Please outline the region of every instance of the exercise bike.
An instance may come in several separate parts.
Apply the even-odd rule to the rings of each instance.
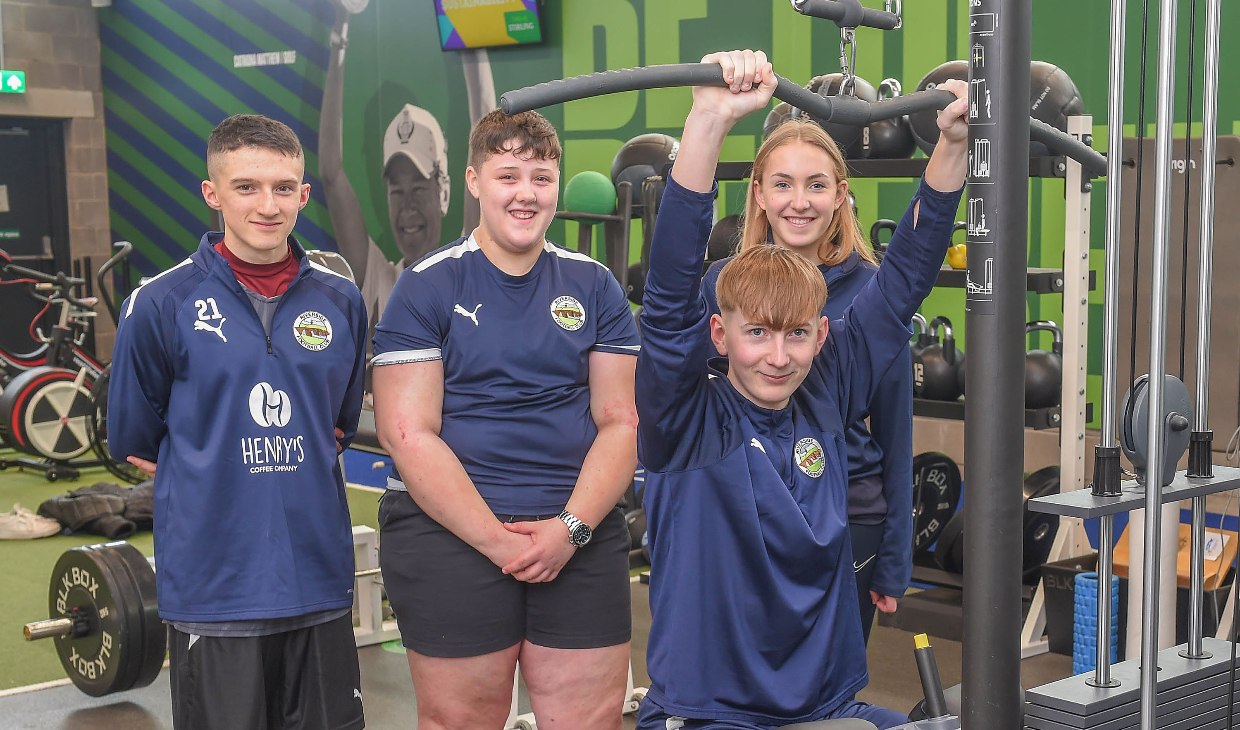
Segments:
[[[103,466],[116,477],[134,484],[143,479],[143,474],[126,463],[114,461],[106,448],[106,390],[109,368],[83,349],[99,297],[77,297],[74,292],[87,281],[59,272],[53,275],[13,264],[7,255],[0,251],[0,275],[11,275],[0,284],[29,286],[28,295],[45,305],[30,324],[30,335],[40,345],[29,353],[14,353],[0,349],[0,364],[8,378],[0,392],[0,437],[11,447],[28,456],[0,459],[0,470],[13,466],[41,470],[49,481],[77,477],[81,468]],[[98,269],[97,281],[110,314],[115,322],[117,311],[105,283],[105,275],[128,256],[133,248],[127,241],[116,244],[116,253]],[[59,309],[57,321],[46,334],[38,323],[53,306]]]

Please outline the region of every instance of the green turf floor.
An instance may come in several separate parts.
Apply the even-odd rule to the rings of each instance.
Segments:
[[[49,618],[49,578],[55,562],[63,552],[76,546],[107,541],[104,537],[87,534],[76,534],[25,541],[0,540],[0,637],[0,690],[59,679],[65,676],[50,640],[26,642],[21,632],[22,626],[29,621]],[[7,512],[16,502],[34,511],[44,499],[87,485],[102,481],[116,481],[103,469],[86,470],[77,482],[59,481],[51,484],[39,473],[10,469],[0,471],[0,511]],[[377,529],[377,492],[351,488],[347,492],[353,523],[367,525]],[[154,551],[151,532],[141,532],[128,540],[148,556]]]

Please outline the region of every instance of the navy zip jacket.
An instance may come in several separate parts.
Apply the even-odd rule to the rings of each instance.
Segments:
[[[850,522],[883,525],[882,536],[876,556],[871,588],[880,594],[897,597],[903,596],[911,579],[912,508],[912,378],[908,344],[883,375],[866,414],[846,427],[849,488],[848,513]],[[829,296],[822,314],[832,320],[840,318],[857,295],[874,276],[878,268],[854,251],[844,262],[833,266],[817,265],[827,284]],[[704,277],[703,290],[710,313],[719,313],[715,290],[719,273],[730,257],[713,263]]]
[[[887,370],[907,347],[907,321],[934,284],[947,247],[960,193],[938,193],[923,182],[913,200],[920,201],[919,224],[913,229],[913,203],[898,226],[884,264],[839,320],[832,321],[824,350],[784,410],[763,410],[737,393],[727,379],[725,359],[706,360],[713,351],[700,270],[711,224],[713,194],[688,191],[669,178],[655,229],[642,315],[643,347],[636,378],[639,458],[648,471],[644,496],[653,566],[650,596],[653,621],[648,646],[649,694],[667,713],[698,719],[727,719],[777,725],[823,718],[851,699],[868,682],[847,522],[847,474],[845,425],[861,418]]]
[[[120,458],[132,455],[157,462],[154,524],[160,616],[169,621],[212,622],[290,617],[352,605],[354,562],[351,529],[333,427],[344,430],[346,444],[355,435],[361,404],[365,363],[366,316],[360,293],[352,282],[309,261],[300,246],[290,238],[300,271],[277,304],[269,335],[226,260],[212,247],[223,235],[209,232],[189,258],[136,289],[122,306],[113,359],[109,398],[109,448]]]

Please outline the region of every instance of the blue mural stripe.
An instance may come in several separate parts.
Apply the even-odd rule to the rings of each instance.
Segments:
[[[184,122],[161,105],[151,100],[130,83],[129,79],[120,74],[106,63],[102,70],[104,84],[109,91],[109,95],[113,95],[127,103],[166,133],[177,143],[200,159],[205,154],[206,136],[186,127]],[[190,171],[166,153],[162,153],[159,162],[167,165],[166,170],[177,169],[186,170],[193,179],[193,186],[202,179],[205,165]],[[307,181],[312,183],[311,198],[318,204],[327,206],[321,183],[309,177]],[[144,135],[135,131],[132,138],[127,138],[131,143]],[[215,122],[203,118],[203,125],[213,126]],[[108,114],[109,126],[116,115]]]
[[[110,205],[114,215],[118,215],[125,220],[137,231],[141,232],[149,244],[148,248],[154,248],[167,255],[176,262],[183,259],[188,251],[193,249],[202,233],[189,228],[179,231],[165,231],[149,219],[138,206],[114,193],[110,198]],[[201,229],[201,224],[196,224],[196,228]]]
[[[163,186],[153,180],[136,167],[141,161],[121,154],[115,150],[109,149],[108,157],[110,170],[143,197],[141,201],[130,201],[136,204],[149,205],[158,210],[182,228],[189,230],[202,226],[205,215],[205,204],[199,196],[200,206],[197,211],[186,207],[184,200],[175,197],[166,192]],[[197,190],[201,184],[200,180],[187,181],[179,190]],[[141,149],[126,137],[125,143],[132,146],[144,155],[148,155],[151,148]]]
[[[131,268],[131,286],[136,286],[140,276],[149,276],[160,271],[164,268],[147,256],[145,247],[147,242],[132,240],[136,238],[125,232],[123,228],[119,228],[114,225],[111,229],[111,240],[116,241],[126,240],[134,244],[134,248],[127,260]]]
[[[134,45],[119,33],[107,26],[101,24],[100,33],[103,46],[146,74],[154,86],[172,95],[204,119],[214,124],[229,116],[230,112],[222,108],[176,74],[169,70],[164,63],[148,54]]]
[[[155,102],[129,83],[130,82],[105,63],[102,70],[103,82],[110,94],[114,94],[132,107],[170,136],[180,145],[200,159],[205,155],[206,143],[206,136],[198,133],[186,126],[183,121]],[[215,124],[203,116],[202,122],[209,127]],[[194,174],[201,175],[204,170],[199,170]]]
[[[244,111],[258,113],[284,120],[294,115],[274,102],[266,95],[242,83],[237,83],[227,87],[208,82],[212,91],[218,90],[219,97],[231,97],[246,109],[222,109],[215,100],[205,95],[203,91],[134,45],[114,29],[101,25],[101,38],[106,48],[135,67],[143,70],[154,86],[161,88],[214,125],[231,114]],[[317,145],[317,130],[306,129],[302,143],[313,148]],[[232,68],[221,78],[236,79]],[[224,68],[215,63],[216,68]]]
[[[320,19],[322,26],[322,35],[317,37],[308,35],[286,21],[284,17],[260,3],[256,3],[251,0],[221,0],[222,4],[231,8],[241,17],[285,44],[290,49],[297,50],[299,56],[304,53],[316,64],[321,72],[325,73],[328,60],[327,38],[334,21],[334,14],[329,7]],[[301,3],[302,8],[317,3]],[[330,6],[330,2],[321,4]],[[189,3],[192,7],[197,4]]]
[[[299,58],[305,53],[305,60],[317,65],[320,75],[324,74],[327,57],[324,40],[308,40],[304,45],[285,48],[262,48],[223,21],[207,12],[195,3],[180,3],[175,8],[185,20],[232,52],[225,58],[216,58],[187,42],[154,17],[130,4],[125,17],[154,38],[158,38],[181,58],[203,68],[205,74],[211,69],[217,69],[218,73],[237,78],[237,70],[231,65],[233,54],[291,50],[297,50]],[[291,66],[276,65],[245,70],[263,72],[291,93],[300,97],[303,103],[315,106],[321,97],[321,88],[315,88],[313,82]],[[237,93],[239,98],[258,109],[260,104],[270,104],[257,89],[250,93]],[[256,3],[247,3],[247,9],[252,12],[261,7]]]

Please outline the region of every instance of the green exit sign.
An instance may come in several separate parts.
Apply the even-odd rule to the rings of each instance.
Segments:
[[[25,71],[9,70],[0,70],[0,93],[12,93],[21,94],[26,92]]]

